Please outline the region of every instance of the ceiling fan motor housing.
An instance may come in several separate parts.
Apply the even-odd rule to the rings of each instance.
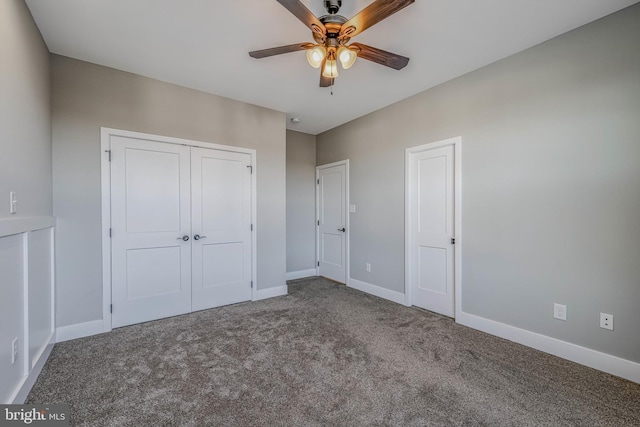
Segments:
[[[325,8],[329,14],[337,14],[341,6],[342,2],[341,0],[325,0],[324,2]]]

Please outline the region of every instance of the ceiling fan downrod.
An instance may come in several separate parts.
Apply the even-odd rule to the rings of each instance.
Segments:
[[[341,0],[325,0],[324,3],[325,8],[329,14],[334,15],[338,13],[341,6],[342,2]]]

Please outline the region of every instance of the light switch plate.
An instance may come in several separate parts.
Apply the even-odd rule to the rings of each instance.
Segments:
[[[350,213],[356,213],[356,205],[354,204],[350,204],[350,208],[349,209]]]
[[[10,214],[16,214],[17,210],[17,197],[15,192],[10,192]]]

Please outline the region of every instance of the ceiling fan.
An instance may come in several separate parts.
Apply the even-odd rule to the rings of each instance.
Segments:
[[[409,5],[415,0],[376,0],[349,20],[338,14],[340,8],[342,4],[342,0],[324,0],[324,5],[328,14],[318,18],[299,0],[276,0],[311,29],[315,43],[300,43],[249,52],[250,56],[254,58],[262,58],[302,50],[307,50],[307,60],[312,67],[321,69],[320,87],[332,86],[338,74],[337,61],[341,63],[343,69],[348,69],[353,65],[358,57],[398,70],[403,68],[409,63],[409,58],[359,43],[348,44],[351,38]]]

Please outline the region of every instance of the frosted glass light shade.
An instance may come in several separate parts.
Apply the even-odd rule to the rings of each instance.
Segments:
[[[325,66],[322,75],[325,77],[330,78],[334,78],[338,77],[337,61],[334,59],[328,59],[325,64]]]
[[[319,45],[312,48],[313,49],[308,49],[306,53],[307,59],[310,65],[314,68],[319,68],[326,55],[326,50],[324,46]]]
[[[338,58],[342,65],[343,69],[349,69],[355,62],[357,58],[357,53],[344,46],[341,46],[338,50]]]

